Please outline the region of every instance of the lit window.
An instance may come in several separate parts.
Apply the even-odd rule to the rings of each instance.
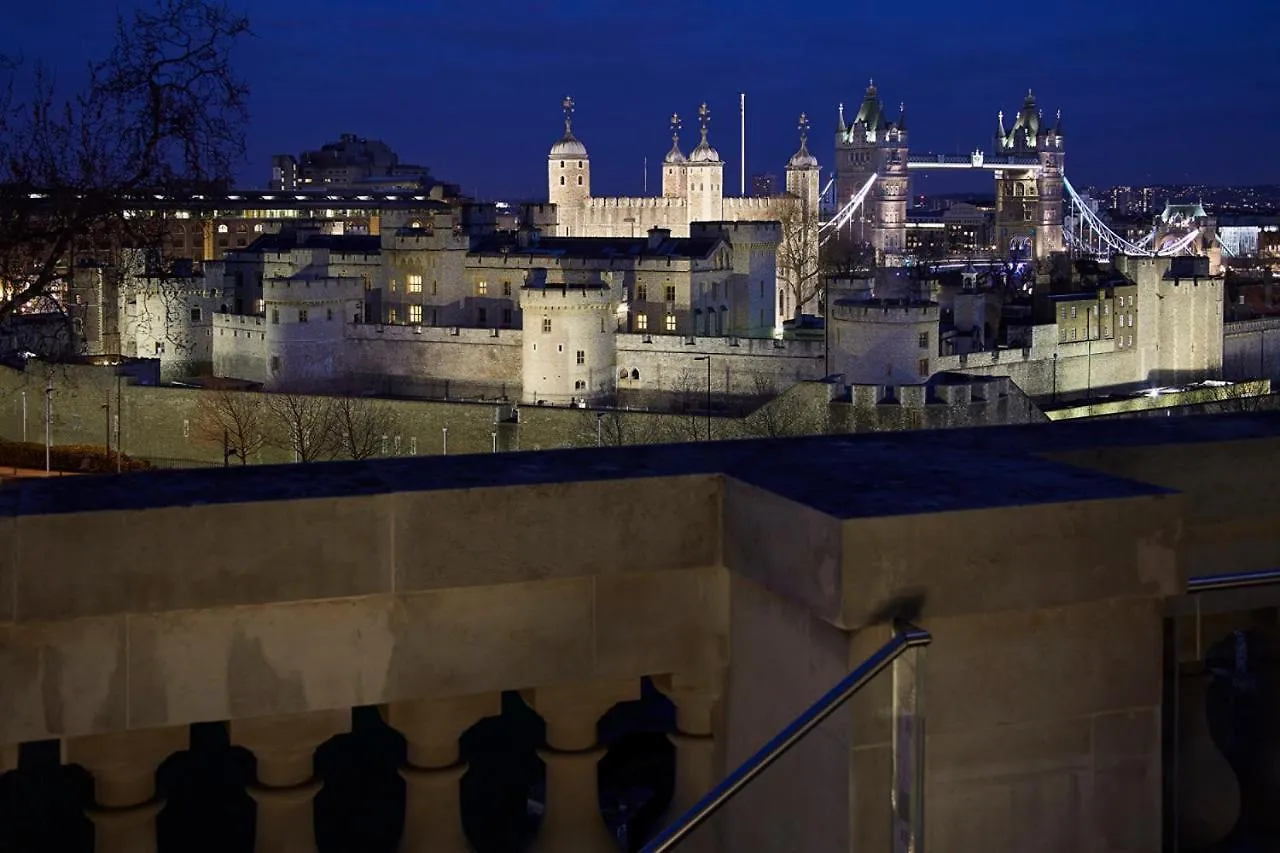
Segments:
[[[668,332],[676,332],[676,318],[674,314],[668,313],[665,318],[665,330]]]
[[[483,280],[477,282],[476,287],[476,296],[483,296],[487,295],[487,282]]]
[[[389,316],[388,318],[389,322],[393,324],[398,322],[398,313],[397,308],[393,307],[389,309]]]
[[[422,321],[422,305],[410,305],[408,309],[409,318],[409,322],[415,324],[420,324]]]
[[[542,333],[551,333],[552,322],[550,318],[544,318],[542,321]]]
[[[635,321],[636,329],[640,331],[646,330],[648,325],[647,319],[648,319],[646,314],[636,314]]]
[[[407,276],[407,292],[412,293],[422,293],[422,276],[417,274],[411,274]]]
[[[585,351],[578,350],[580,351],[576,351],[576,364],[580,366],[585,365]]]
[[[217,228],[217,232],[221,234],[228,233],[229,229],[226,224],[219,224]]]

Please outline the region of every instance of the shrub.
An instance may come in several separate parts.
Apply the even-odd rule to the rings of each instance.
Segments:
[[[108,454],[103,447],[92,445],[54,445],[50,451],[50,466],[53,470],[82,473],[114,473],[117,467],[116,454]],[[45,467],[45,448],[43,444],[31,442],[13,442],[0,439],[0,467],[21,468],[40,470]],[[124,471],[144,470],[151,467],[147,461],[123,455],[120,461],[120,468]]]

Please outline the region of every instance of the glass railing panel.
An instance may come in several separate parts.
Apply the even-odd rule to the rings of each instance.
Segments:
[[[905,626],[830,690],[787,724],[715,787],[641,848],[646,853],[731,853],[738,850],[765,853],[814,849],[848,849],[855,839],[877,838],[881,849],[904,853],[920,853],[923,842],[924,707],[923,703],[924,649],[931,637],[924,631]],[[880,715],[880,746],[858,747],[853,727],[860,717],[849,701],[874,681],[881,694],[880,707],[889,709],[889,720]],[[805,839],[824,839],[816,846]]]

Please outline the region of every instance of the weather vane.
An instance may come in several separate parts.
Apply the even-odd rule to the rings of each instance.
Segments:
[[[708,127],[710,115],[710,111],[705,101],[700,106],[698,112],[700,121],[702,140],[703,145],[707,142]]]
[[[802,147],[806,143],[809,126],[809,121],[806,114],[802,112],[799,117],[799,129]]]
[[[574,108],[574,102],[571,96],[566,96],[562,103],[562,107],[565,117],[565,130],[566,136],[571,136],[571,129],[572,115]]]
[[[680,131],[682,124],[679,114],[673,113],[670,120],[670,124],[672,131],[673,142],[678,144]]]

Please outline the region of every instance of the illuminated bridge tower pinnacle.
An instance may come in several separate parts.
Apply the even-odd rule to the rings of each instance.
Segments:
[[[998,114],[992,157],[1009,163],[1011,167],[995,171],[996,204],[994,228],[996,247],[1000,250],[1017,250],[1041,259],[1063,249],[1063,178],[1064,142],[1060,112],[1052,128],[1045,121],[1032,93],[1028,91],[1022,108],[1007,130],[1003,111]]]
[[[849,223],[842,238],[874,246],[879,262],[891,266],[900,264],[905,251],[906,213],[909,196],[908,168],[908,140],[904,108],[896,121],[888,119],[873,81],[867,89],[862,103],[851,124],[846,124],[843,105],[840,109],[836,138],[836,206],[847,202],[874,174],[877,179],[869,197]]]

